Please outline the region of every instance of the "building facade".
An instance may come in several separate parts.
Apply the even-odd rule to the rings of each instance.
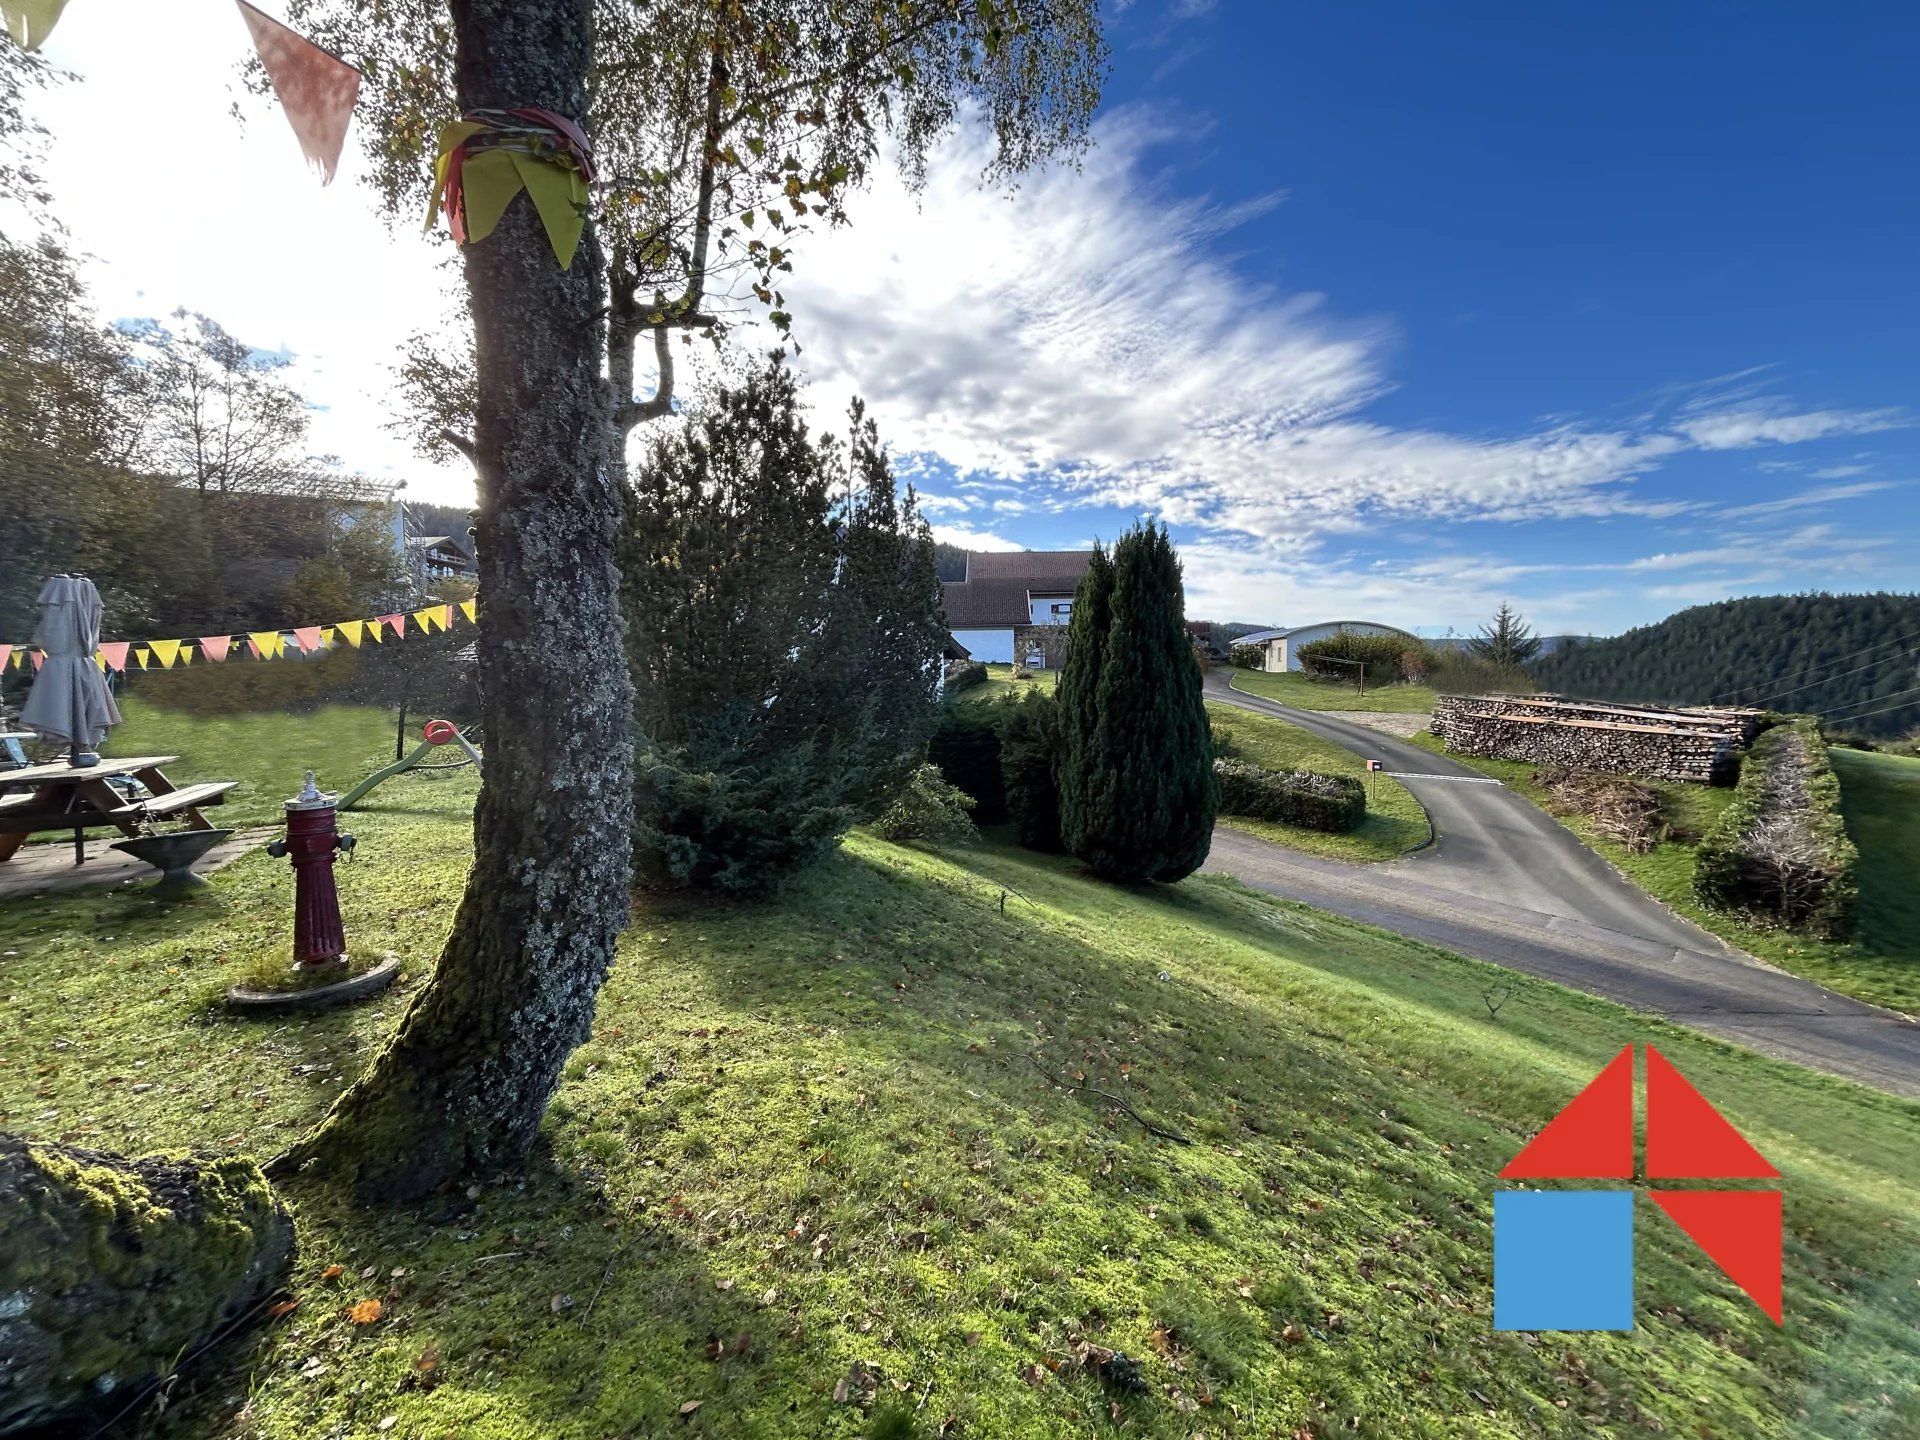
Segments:
[[[1015,552],[968,552],[966,579],[943,584],[943,597],[955,652],[988,663],[1020,663],[1032,668],[1055,668],[1064,654],[1064,638],[1071,619],[1074,595],[1091,559],[1091,551],[1023,551]]]

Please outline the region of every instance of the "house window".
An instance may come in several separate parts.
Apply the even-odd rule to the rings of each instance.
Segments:
[[[1068,623],[1072,608],[1072,600],[1063,602],[1056,602],[1050,605],[1050,613],[1055,624]]]

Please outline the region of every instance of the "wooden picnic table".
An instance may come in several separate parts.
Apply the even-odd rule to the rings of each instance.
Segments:
[[[225,780],[177,787],[160,768],[178,760],[179,756],[161,755],[113,759],[103,758],[94,767],[74,768],[66,760],[0,771],[0,864],[10,859],[29,835],[41,831],[73,831],[78,864],[84,859],[84,837],[87,829],[111,827],[128,836],[140,836],[153,821],[173,816],[184,820],[189,829],[209,830],[217,828],[202,812],[202,807],[220,804],[237,782]],[[130,800],[108,781],[129,776],[149,791],[147,799]]]

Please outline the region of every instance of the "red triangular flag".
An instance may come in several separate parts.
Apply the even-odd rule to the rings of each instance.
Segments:
[[[99,647],[99,652],[109,668],[119,671],[125,671],[127,667],[130,642],[122,641],[120,642],[104,642]]]
[[[358,69],[242,0],[237,0],[259,57],[306,158],[321,171],[324,185],[334,178],[362,78]]]
[[[404,636],[405,615],[396,613],[376,617],[379,622],[390,627],[396,636]]]
[[[37,671],[41,668],[44,662],[45,656],[44,652],[40,650],[35,650],[31,652],[31,659],[34,669]]]
[[[1501,1178],[1633,1178],[1633,1050],[1629,1044],[1533,1138],[1500,1173]]]
[[[212,662],[224,661],[227,657],[232,637],[228,635],[199,637],[198,643],[205,658]]]
[[[1783,1323],[1783,1205],[1781,1191],[1653,1191],[1652,1198],[1777,1325]]]
[[[316,626],[294,628],[293,633],[300,648],[309,654],[319,649],[321,644],[321,627]]]
[[[1653,1045],[1647,1045],[1646,1103],[1646,1173],[1649,1178],[1774,1178],[1780,1173],[1719,1113]]]

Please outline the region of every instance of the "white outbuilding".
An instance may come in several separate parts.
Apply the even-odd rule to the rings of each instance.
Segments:
[[[1380,623],[1348,620],[1327,622],[1253,632],[1239,637],[1232,642],[1233,647],[1252,646],[1259,648],[1263,655],[1261,669],[1272,672],[1300,671],[1303,667],[1299,657],[1300,646],[1341,634],[1400,636],[1413,646],[1423,643],[1404,629]]]

